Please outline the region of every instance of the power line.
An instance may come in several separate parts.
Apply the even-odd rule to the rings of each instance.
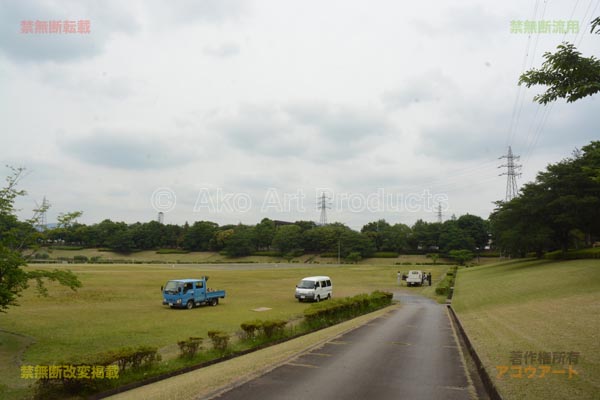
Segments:
[[[523,89],[522,85],[518,85],[517,94],[513,106],[508,132],[506,145],[510,145],[512,143],[518,123],[523,103],[523,97],[522,95]],[[529,56],[529,52],[531,44],[531,40],[532,36],[529,33],[521,68],[521,72],[519,76],[524,73],[527,65],[527,60]],[[535,20],[535,19],[539,5],[539,0],[536,0],[533,12],[533,16],[530,20]],[[538,34],[539,37],[539,31]]]

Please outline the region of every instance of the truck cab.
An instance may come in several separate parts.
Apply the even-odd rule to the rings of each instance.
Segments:
[[[220,290],[216,291],[207,288],[207,283],[208,277],[203,277],[199,279],[180,279],[168,281],[161,289],[163,297],[162,305],[167,305],[172,308],[184,308],[191,309],[202,304],[206,304],[214,306],[218,305],[220,298],[225,298],[225,291]]]

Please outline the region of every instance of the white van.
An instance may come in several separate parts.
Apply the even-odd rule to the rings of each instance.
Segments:
[[[406,281],[407,282],[407,286],[421,286],[423,283],[423,277],[424,275],[422,271],[416,270],[410,270],[408,274]]]
[[[324,299],[330,299],[332,296],[332,286],[331,279],[327,276],[315,276],[313,277],[307,277],[302,279],[296,287],[295,296],[300,303],[305,300],[309,300],[318,302]]]

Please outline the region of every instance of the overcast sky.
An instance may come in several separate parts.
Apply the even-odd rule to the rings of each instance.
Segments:
[[[600,13],[599,0],[565,1],[508,0],[501,2],[459,0],[418,2],[378,1],[191,0],[187,1],[0,1],[0,159],[3,164],[27,167],[28,173],[21,185],[29,194],[17,204],[26,218],[45,195],[52,205],[47,222],[54,222],[59,212],[83,210],[82,223],[95,223],[107,218],[129,222],[154,220],[162,209],[166,224],[209,220],[224,223],[256,223],[265,217],[284,220],[319,220],[318,197],[324,190],[328,196],[328,221],[340,221],[356,229],[377,218],[411,224],[419,218],[435,222],[437,202],[444,204],[444,219],[469,212],[487,218],[496,201],[505,197],[506,177],[497,176],[509,144],[524,164],[519,184],[532,180],[539,169],[570,155],[573,150],[598,137],[599,96],[568,104],[562,100],[550,107],[539,107],[531,100],[542,88],[518,90],[517,80],[524,67],[540,66],[543,52],[553,51],[563,39],[577,44],[583,55],[600,55],[600,35],[589,35],[589,21]],[[21,33],[23,21],[90,21],[90,34]],[[579,33],[511,34],[511,21],[579,21]]]

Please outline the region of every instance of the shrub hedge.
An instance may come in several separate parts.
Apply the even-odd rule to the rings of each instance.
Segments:
[[[374,258],[396,258],[398,257],[398,253],[394,252],[376,252],[371,256]]]
[[[304,320],[307,325],[312,328],[317,328],[332,325],[358,316],[386,306],[391,304],[393,295],[387,292],[376,291],[370,294],[362,294],[346,298],[329,300],[325,302],[316,303],[304,310]]]
[[[577,250],[571,250],[566,253],[560,250],[552,252],[547,253],[543,256],[547,259],[555,260],[566,259],[600,259],[600,246],[595,248],[589,248]]]

